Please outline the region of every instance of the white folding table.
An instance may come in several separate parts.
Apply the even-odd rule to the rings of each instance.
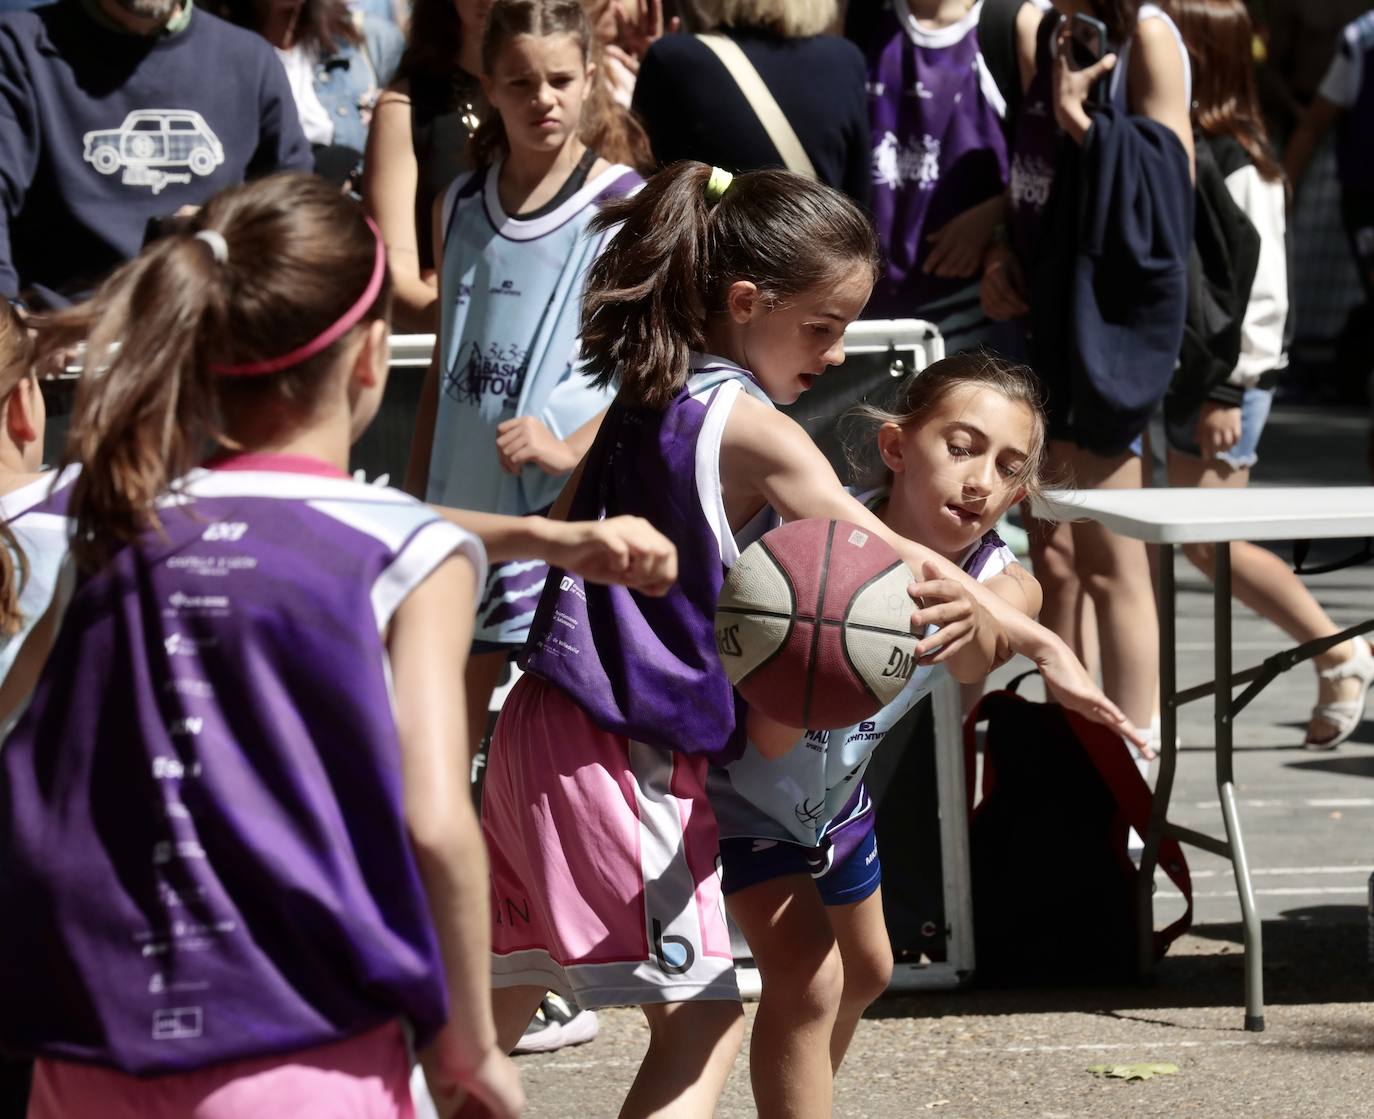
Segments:
[[[1254,667],[1232,673],[1231,542],[1374,537],[1374,487],[1302,487],[1298,488],[1081,490],[1050,491],[1035,506],[1036,515],[1057,521],[1093,519],[1116,533],[1160,546],[1158,611],[1160,632],[1161,762],[1138,880],[1138,950],[1141,976],[1147,976],[1153,965],[1153,884],[1160,840],[1167,835],[1231,861],[1241,905],[1245,956],[1245,1029],[1255,1031],[1264,1029],[1261,931],[1236,804],[1233,770],[1233,721],[1240,711],[1280,673],[1358,634],[1374,631],[1374,617],[1327,638],[1279,651]],[[1177,710],[1180,705],[1211,694],[1214,703],[1216,780],[1226,838],[1219,839],[1170,822],[1167,817],[1177,758]],[[1193,543],[1215,544],[1214,583],[1214,680],[1179,691],[1176,680],[1174,555],[1176,546]],[[1234,688],[1249,685],[1237,698]]]

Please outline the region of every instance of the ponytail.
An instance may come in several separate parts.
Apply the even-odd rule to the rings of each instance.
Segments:
[[[20,607],[20,597],[27,582],[29,571],[27,557],[7,522],[0,521],[0,637],[12,637],[21,631],[24,620]]]
[[[288,172],[222,192],[197,213],[190,230],[163,238],[114,273],[88,303],[58,313],[39,324],[39,355],[85,344],[86,354],[63,464],[81,463],[68,506],[76,525],[71,549],[81,569],[94,570],[120,545],[131,542],[147,529],[161,529],[156,505],[175,483],[216,447],[236,447],[230,433],[248,421],[260,436],[288,435],[306,420],[352,329],[339,330],[342,317],[355,311],[354,324],[386,315],[389,294],[384,275],[378,275],[378,242],[358,207],[315,176]],[[376,292],[362,307],[358,293]]]
[[[589,270],[581,321],[583,358],[596,387],[618,386],[621,397],[634,406],[663,409],[687,383],[691,351],[705,348],[708,316],[723,312],[726,290],[737,280],[751,281],[770,304],[837,279],[856,266],[876,277],[879,258],[872,224],[846,196],[811,179],[786,171],[757,171],[738,175],[716,202],[707,200],[707,184],[713,169],[701,163],[680,162],[654,176],[637,195],[608,203],[591,223],[595,231],[619,229]]]

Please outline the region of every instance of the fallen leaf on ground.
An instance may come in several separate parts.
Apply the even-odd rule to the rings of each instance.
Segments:
[[[1090,1066],[1088,1071],[1100,1077],[1130,1080],[1147,1080],[1160,1075],[1173,1075],[1179,1072],[1178,1066],[1172,1063],[1135,1063],[1114,1065],[1106,1064]]]

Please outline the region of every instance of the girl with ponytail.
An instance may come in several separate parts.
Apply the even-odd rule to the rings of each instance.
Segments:
[[[764,754],[787,751],[803,734],[745,711],[728,683],[716,652],[712,620],[725,569],[777,518],[832,517],[852,522],[894,545],[922,579],[910,591],[925,601],[912,620],[942,626],[922,647],[961,680],[977,679],[1009,648],[1032,655],[1062,702],[1120,726],[1125,722],[1059,642],[1016,608],[1034,609],[1031,589],[1006,603],[933,551],[900,537],[843,489],[829,463],[795,422],[778,412],[844,360],[843,331],[864,307],[878,270],[872,226],[850,201],[829,187],[785,171],[759,171],[735,176],[697,163],[680,163],[652,178],[639,194],[605,206],[592,228],[619,230],[591,268],[582,315],[582,354],[595,382],[617,391],[598,433],[554,511],[577,519],[635,512],[673,539],[680,556],[680,582],[661,600],[589,586],[572,573],[550,572],[523,657],[525,671],[498,718],[484,792],[483,819],[492,872],[494,1007],[502,1046],[513,1046],[547,987],[590,1007],[639,1003],[650,1026],[650,1046],[620,1114],[711,1115],[739,1044],[743,1026],[716,870],[718,832],[705,789],[707,766],[739,756],[748,737]],[[814,1086],[816,1114],[829,1114],[829,1068]]]
[[[356,207],[315,177],[283,174],[225,192],[205,205],[186,232],[162,239],[117,272],[87,304],[60,313],[40,329],[41,352],[84,341],[88,350],[66,458],[82,470],[63,494],[79,576],[48,650],[29,642],[20,661],[47,655],[0,754],[0,957],[13,962],[0,1008],[0,1045],[36,1059],[29,1115],[274,1116],[317,1113],[411,1116],[409,1030],[440,1089],[465,1089],[497,1116],[515,1116],[522,1102],[514,1068],[496,1047],[487,990],[486,875],[468,789],[461,680],[475,592],[487,563],[480,541],[401,493],[358,483],[345,472],[350,445],[376,411],[385,384],[389,284],[381,238]]]

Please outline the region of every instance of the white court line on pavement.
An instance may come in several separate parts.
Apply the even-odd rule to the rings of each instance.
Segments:
[[[1367,876],[1371,868],[1361,865],[1339,866],[1287,867],[1251,869],[1251,876],[1313,875],[1356,874]],[[1193,870],[1190,876],[1194,879],[1223,876],[1229,878],[1234,873],[1228,869]]]
[[[1242,799],[1237,802],[1239,808],[1275,808],[1294,807],[1325,808],[1367,808],[1374,807],[1374,798],[1311,798],[1298,800],[1282,799]],[[1187,807],[1198,810],[1218,810],[1221,804],[1218,800],[1191,803]]]
[[[1363,895],[1367,893],[1368,886],[1354,886],[1352,887],[1298,887],[1258,888],[1253,891],[1256,896],[1296,896]],[[1239,893],[1233,889],[1228,891],[1194,891],[1193,900],[1237,898]],[[1181,899],[1183,895],[1178,892],[1160,891],[1153,895],[1157,898]]]

